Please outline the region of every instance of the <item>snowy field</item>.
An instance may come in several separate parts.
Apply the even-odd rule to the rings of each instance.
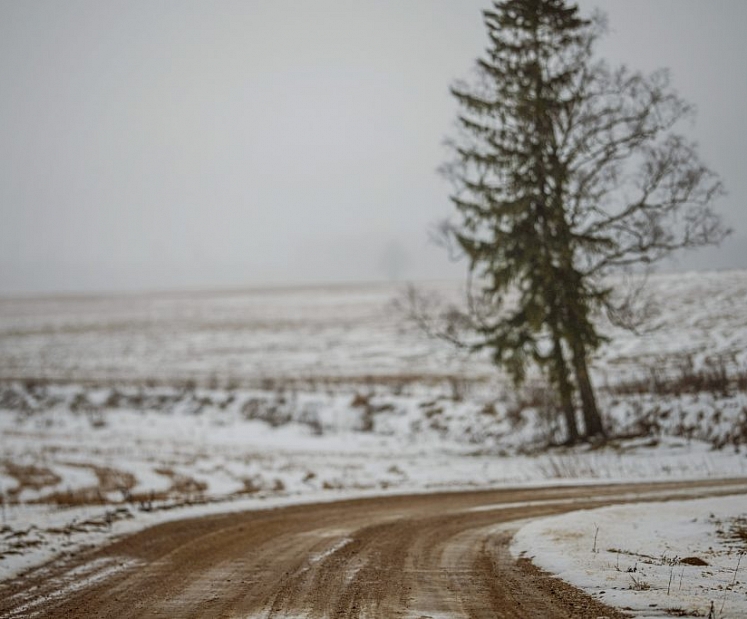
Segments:
[[[747,271],[653,277],[648,285],[660,308],[639,335],[611,329],[612,341],[599,352],[593,368],[607,428],[624,437],[603,449],[537,449],[562,437],[546,406],[546,392],[539,383],[514,391],[484,357],[465,357],[413,330],[392,308],[397,286],[371,285],[222,292],[0,299],[0,581],[57,554],[171,518],[214,511],[364,494],[534,484],[747,476]],[[432,285],[449,298],[458,296],[457,284]],[[714,505],[715,519],[738,516],[725,502],[723,517]]]

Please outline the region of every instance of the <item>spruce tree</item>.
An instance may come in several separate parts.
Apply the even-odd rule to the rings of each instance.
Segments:
[[[447,143],[453,156],[443,170],[456,186],[452,199],[461,220],[445,229],[465,253],[483,299],[493,308],[490,315],[473,322],[480,337],[478,347],[491,349],[494,361],[507,369],[516,382],[523,380],[528,363],[541,366],[555,390],[570,442],[606,435],[589,373],[589,357],[604,340],[593,319],[598,308],[614,309],[612,290],[604,279],[611,269],[653,261],[679,248],[719,242],[727,232],[709,206],[722,190],[717,177],[700,163],[693,147],[667,131],[690,110],[670,89],[664,73],[645,77],[623,69],[614,71],[593,59],[593,45],[601,31],[600,20],[582,19],[578,7],[563,0],[501,0],[482,14],[490,42],[485,56],[477,61],[475,80],[451,88],[460,106],[456,136]],[[584,427],[581,433],[576,422],[576,397],[580,402]]]

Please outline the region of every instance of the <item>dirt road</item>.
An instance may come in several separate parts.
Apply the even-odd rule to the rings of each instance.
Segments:
[[[373,617],[377,618],[516,617],[620,617],[624,616],[534,568],[529,560],[514,561],[507,550],[513,533],[522,520],[584,508],[631,501],[747,493],[747,480],[717,482],[575,487],[491,491],[376,498],[200,518],[164,524],[39,569],[0,587],[0,617],[238,617]]]

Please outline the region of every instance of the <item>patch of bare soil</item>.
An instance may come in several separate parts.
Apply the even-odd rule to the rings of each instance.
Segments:
[[[626,616],[535,568],[528,559],[514,560],[509,553],[510,539],[520,520],[633,500],[654,500],[746,492],[747,481],[661,484],[505,490],[377,498],[183,520],[160,525],[96,549],[54,563],[0,585],[0,617],[268,617],[487,618],[617,618]]]
[[[45,488],[54,486],[61,482],[61,478],[48,468],[34,465],[20,465],[7,460],[0,463],[6,474],[14,478],[18,485],[7,490],[9,496],[14,499],[25,489],[37,491]]]

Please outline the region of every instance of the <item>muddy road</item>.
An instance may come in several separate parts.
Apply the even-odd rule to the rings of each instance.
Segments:
[[[346,501],[183,520],[156,526],[103,547],[60,560],[0,586],[0,617],[229,617],[234,618],[363,617],[385,618],[508,617],[620,617],[625,616],[534,568],[529,559],[513,560],[508,551],[513,532],[526,519],[615,503],[747,493],[747,480],[500,490],[391,497]]]

